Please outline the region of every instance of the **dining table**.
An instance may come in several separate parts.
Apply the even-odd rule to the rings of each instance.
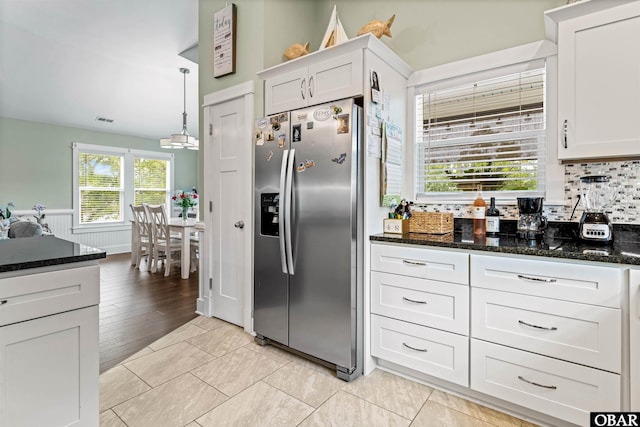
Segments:
[[[197,231],[196,227],[197,221],[195,218],[189,218],[186,222],[181,218],[172,217],[168,219],[168,224],[170,231],[179,233],[182,244],[181,251],[181,279],[188,279],[190,272],[190,263],[191,259],[190,252],[190,241],[191,233]],[[139,238],[137,231],[133,226],[131,238],[132,242],[132,249],[136,245]],[[135,256],[132,252],[132,265],[135,265]]]

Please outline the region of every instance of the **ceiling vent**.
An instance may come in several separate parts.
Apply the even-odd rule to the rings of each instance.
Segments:
[[[107,118],[103,117],[97,116],[95,120],[102,122],[109,123],[113,123],[114,120],[112,119]]]

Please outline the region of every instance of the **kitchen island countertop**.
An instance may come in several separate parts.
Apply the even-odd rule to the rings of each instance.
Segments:
[[[72,242],[52,236],[37,237],[0,240],[0,273],[42,267],[64,264],[95,260],[106,257],[106,252],[103,250]]]

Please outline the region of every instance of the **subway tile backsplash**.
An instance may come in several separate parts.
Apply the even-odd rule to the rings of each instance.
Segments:
[[[550,221],[578,221],[582,213],[582,204],[578,205],[571,220],[571,214],[579,193],[579,178],[584,175],[597,175],[602,174],[611,176],[611,185],[618,186],[618,194],[612,207],[607,208],[607,213],[613,223],[622,224],[640,224],[640,160],[631,160],[627,161],[613,161],[594,163],[581,163],[565,164],[564,170],[565,180],[565,191],[564,206],[544,206],[544,213]],[[471,218],[472,216],[470,204],[461,205],[451,204],[416,204],[427,212],[452,212],[456,218]],[[518,219],[518,209],[515,205],[498,205],[503,219]]]

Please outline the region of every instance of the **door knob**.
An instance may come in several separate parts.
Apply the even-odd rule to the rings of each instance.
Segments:
[[[241,220],[234,223],[234,227],[242,229],[243,227],[244,229],[244,225],[245,225],[243,221]]]

